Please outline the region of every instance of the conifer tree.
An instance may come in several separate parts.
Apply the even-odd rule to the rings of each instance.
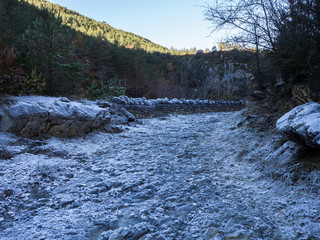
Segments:
[[[67,28],[62,24],[62,17],[43,11],[43,17],[37,18],[33,23],[26,31],[23,37],[25,45],[25,49],[28,60],[32,63],[29,65],[35,65],[40,72],[44,75],[47,81],[47,94],[54,95],[62,91],[70,93],[74,91],[75,84],[79,81],[84,80],[84,76],[81,73],[84,67],[77,57],[74,53],[70,37],[67,33]]]

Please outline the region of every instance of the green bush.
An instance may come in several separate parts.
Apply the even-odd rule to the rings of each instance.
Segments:
[[[123,86],[121,84],[121,80],[119,80],[117,76],[109,80],[108,87],[108,95],[111,96],[118,96],[125,95],[125,90]]]
[[[23,69],[19,66],[15,65],[16,56],[15,49],[14,45],[10,46],[7,46],[2,49],[0,49],[0,93],[11,94],[15,94],[13,95],[19,94],[21,90],[21,86],[25,80],[24,73]]]
[[[38,74],[36,70],[36,68],[35,66],[31,73],[29,77],[28,75],[25,80],[22,84],[21,87],[22,87],[21,94],[38,94],[40,95],[44,93],[46,89],[46,80],[44,76],[40,73]]]
[[[88,91],[88,98],[92,100],[102,99],[106,97],[106,91],[105,87],[101,84],[96,82],[93,82],[89,88]]]

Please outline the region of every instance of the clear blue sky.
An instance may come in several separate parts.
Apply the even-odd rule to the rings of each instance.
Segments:
[[[206,5],[206,3],[210,4],[213,0],[48,0],[51,2],[67,7],[95,20],[104,21],[115,28],[134,33],[150,40],[156,43],[169,48],[172,46],[179,49],[196,47],[198,49],[212,48],[222,37],[214,33],[209,37],[210,31],[210,23],[204,20],[203,10],[200,6]]]

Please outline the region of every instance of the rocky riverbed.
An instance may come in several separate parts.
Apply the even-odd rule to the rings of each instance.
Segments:
[[[184,115],[171,115],[167,117],[144,119],[137,123],[130,123],[121,134],[111,134],[104,132],[93,132],[81,137],[70,139],[53,137],[35,140],[19,138],[9,133],[0,133],[2,149],[0,159],[0,239],[12,240],[17,239],[87,239],[108,240],[135,239],[139,240],[190,239],[305,239],[320,239],[320,199],[318,190],[304,183],[287,186],[264,175],[265,158],[277,148],[277,135],[273,132],[262,132],[239,123],[243,119],[242,112],[215,113]]]

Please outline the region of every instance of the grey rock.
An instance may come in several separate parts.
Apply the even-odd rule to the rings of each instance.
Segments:
[[[216,229],[212,227],[210,228],[208,228],[202,237],[201,240],[211,240],[215,238],[218,233],[217,229]]]
[[[302,146],[297,143],[290,141],[289,141],[285,143],[275,151],[270,154],[266,159],[265,173],[269,176],[270,176],[274,178],[283,178],[284,176],[288,176],[287,177],[286,181],[291,182],[292,180],[291,178],[295,176],[289,174],[292,169],[293,169],[295,165],[299,168],[299,164],[297,161],[301,153],[304,149]]]
[[[142,223],[135,224],[134,226],[126,227],[121,227],[118,229],[112,232],[105,233],[105,234],[102,239],[115,240],[119,240],[123,239],[130,240],[137,240],[141,238],[141,237],[149,232],[152,227],[148,223],[144,222],[140,222]]]
[[[112,103],[104,101],[98,101],[96,102],[97,106],[98,106],[102,108],[111,108],[112,107]]]
[[[265,116],[261,115],[248,115],[246,116],[238,122],[237,127],[258,127],[262,125],[265,121]]]
[[[114,126],[109,124],[107,125],[105,125],[104,130],[108,133],[115,134],[120,133],[124,131],[122,128],[123,127],[118,126]]]
[[[72,204],[75,200],[73,199],[62,199],[61,201],[60,199],[59,205],[63,208],[67,207],[67,206]]]
[[[68,98],[64,97],[60,97],[58,100],[62,102],[71,102]]]
[[[196,104],[201,105],[203,104],[203,101],[198,99],[195,100]]]
[[[129,102],[129,98],[126,96],[121,96],[118,98],[122,99],[125,103],[126,104],[130,103]]]
[[[66,99],[56,99],[41,97],[36,98],[23,99],[16,98],[13,104],[4,106],[2,110],[3,116],[0,123],[0,131],[12,132],[18,135],[26,137],[32,137],[47,133],[54,136],[63,137],[70,137],[77,136],[101,127],[110,122],[110,115],[108,111],[93,104],[85,104],[77,102],[72,102]]]
[[[120,105],[125,105],[126,103],[127,102],[122,99],[123,98],[118,97],[114,97],[112,100],[112,102]]]
[[[251,95],[255,98],[259,100],[261,100],[265,98],[266,96],[264,92],[262,91],[261,91],[255,90],[257,91],[253,91],[253,93]]]
[[[275,92],[281,95],[282,94],[283,94],[285,90],[284,91],[285,85],[285,81],[281,78],[279,78],[275,84],[274,87]]]
[[[302,140],[307,146],[315,148],[320,148],[320,103],[310,102],[303,105],[298,106],[293,109],[284,115],[277,121],[276,126],[277,130],[289,138],[295,140]]]
[[[134,122],[135,120],[135,116],[124,108],[120,108],[121,113],[127,118],[128,122]]]
[[[272,162],[276,161],[277,162],[271,165],[277,165],[277,167],[285,167],[289,164],[296,160],[299,155],[299,151],[300,152],[302,148],[301,145],[291,141],[289,141],[285,143],[274,152],[272,153],[267,157],[267,161],[271,163]]]
[[[113,115],[111,119],[110,124],[111,126],[118,125],[124,125],[128,123],[128,119],[125,116]],[[107,128],[108,130],[108,127]]]
[[[11,159],[14,155],[13,153],[8,151],[5,147],[0,146],[0,159],[2,159],[6,160]]]

